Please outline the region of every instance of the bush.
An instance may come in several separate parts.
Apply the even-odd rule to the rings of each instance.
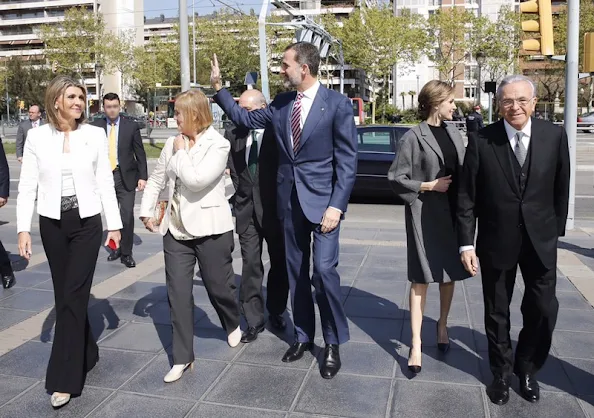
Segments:
[[[400,113],[401,118],[402,118],[400,123],[407,124],[416,124],[420,122],[420,120],[417,111],[412,109],[408,109],[403,111]]]

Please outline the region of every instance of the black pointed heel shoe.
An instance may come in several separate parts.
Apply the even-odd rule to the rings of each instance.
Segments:
[[[410,371],[415,374],[417,374],[421,372],[421,368],[423,368],[419,365],[410,365],[409,363],[408,367],[409,371]],[[409,351],[408,359],[410,360],[412,352],[412,348],[410,348]]]
[[[450,348],[449,335],[448,336],[448,342],[446,343],[440,343],[439,340],[439,323],[438,321],[436,325],[437,337],[437,346],[439,351],[445,354],[446,353],[448,352]]]

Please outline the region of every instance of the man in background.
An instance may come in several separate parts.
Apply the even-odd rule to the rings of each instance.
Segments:
[[[0,208],[6,205],[9,194],[10,178],[9,167],[2,142],[0,139]],[[0,242],[0,272],[2,279],[3,288],[7,289],[13,286],[16,282],[10,259],[1,241]]]
[[[28,113],[29,119],[24,121],[20,123],[17,130],[16,145],[16,154],[18,162],[22,162],[24,146],[26,139],[28,131],[33,128],[43,125],[45,122],[41,118],[41,110],[39,106],[35,104],[30,106]]]

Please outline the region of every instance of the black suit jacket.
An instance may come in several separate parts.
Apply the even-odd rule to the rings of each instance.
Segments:
[[[118,155],[118,163],[125,190],[131,191],[135,190],[139,179],[148,180],[148,174],[146,154],[143,145],[139,127],[137,123],[121,116],[118,135],[118,145],[117,149]],[[104,117],[93,122],[92,125],[103,128],[107,132],[107,122]]]
[[[277,217],[276,210],[276,179],[278,167],[278,148],[272,130],[270,126],[265,129],[260,150],[256,172],[254,176],[250,173],[246,160],[246,151],[247,139],[250,134],[249,130],[230,124],[226,127],[225,136],[231,143],[228,165],[236,192],[233,201],[236,219],[236,231],[240,234],[245,232],[254,213],[259,226],[267,229],[271,223],[276,221]]]
[[[0,142],[0,197],[7,198],[9,197],[10,181],[10,177],[9,168],[4,148],[1,139]]]
[[[533,118],[530,142],[530,164],[524,193],[520,193],[519,182],[514,173],[511,158],[515,158],[506,133],[503,120],[490,125],[479,132],[477,136],[469,138],[458,196],[458,229],[460,246],[474,244],[476,221],[478,217],[477,256],[496,269],[510,269],[517,263],[521,247],[523,230],[527,233],[543,265],[548,269],[556,266],[558,237],[564,235],[568,210],[569,180],[570,175],[568,141],[565,131],[560,127],[546,121]]]

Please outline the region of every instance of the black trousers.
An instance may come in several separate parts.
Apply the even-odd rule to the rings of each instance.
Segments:
[[[236,300],[235,277],[232,264],[232,253],[234,246],[233,231],[221,234],[190,240],[177,240],[168,232],[163,239],[167,291],[171,314],[173,333],[172,347],[174,364],[185,364],[194,361],[193,341],[194,333],[194,304],[192,292],[196,260],[198,263],[203,283],[207,291],[210,300],[218,315],[224,329],[229,333],[233,331],[239,326],[240,320],[239,310]]]
[[[508,378],[514,373],[535,373],[544,365],[551,346],[553,331],[556,323],[559,305],[555,295],[556,281],[556,268],[548,269],[543,266],[527,234],[524,232],[518,261],[525,285],[525,290],[521,305],[523,320],[523,327],[520,334],[514,358],[509,332],[510,328],[509,305],[513,295],[517,265],[508,270],[503,270],[481,263],[481,267],[485,312],[485,326],[488,343],[490,367],[493,374]]]
[[[13,271],[10,259],[1,241],[0,242],[0,274],[3,276],[8,276],[13,274]]]
[[[242,276],[239,299],[242,312],[249,326],[257,327],[265,323],[264,303],[262,293],[262,286],[264,270],[262,262],[263,240],[266,239],[270,261],[270,269],[268,274],[266,307],[270,314],[277,315],[283,314],[287,304],[289,288],[284,253],[284,246],[280,222],[276,219],[263,221],[265,228],[259,225],[254,213],[247,228],[239,237],[243,262],[242,267]]]
[[[125,256],[132,255],[133,240],[134,234],[134,213],[135,193],[135,189],[128,191],[124,186],[119,168],[116,168],[113,172],[116,195],[119,204],[121,217],[123,226],[121,230],[121,241],[120,246],[121,254]]]
[[[87,314],[90,291],[97,259],[102,239],[101,215],[96,215],[89,218],[81,219],[77,208],[62,213],[60,221],[40,216],[40,231],[43,245],[50,267],[54,289],[56,319],[54,339],[46,377],[46,389],[51,392],[60,392],[74,394],[81,394],[86,375],[95,365],[99,358],[97,345],[92,334]]]

